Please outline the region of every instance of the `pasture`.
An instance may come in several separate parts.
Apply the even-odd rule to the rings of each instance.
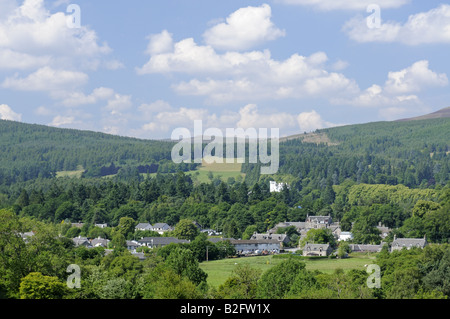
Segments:
[[[244,265],[248,265],[254,268],[262,270],[264,272],[287,259],[282,258],[278,258],[271,256],[256,256],[254,257],[243,257],[203,262],[199,265],[208,275],[208,284],[217,287],[225,282],[227,278],[231,275],[234,268],[239,264]],[[354,254],[348,258],[340,259],[320,258],[302,259],[300,260],[306,264],[306,270],[317,270],[324,273],[331,273],[338,269],[346,271],[353,269],[365,270],[364,265],[374,263],[375,258],[374,255],[360,254]]]

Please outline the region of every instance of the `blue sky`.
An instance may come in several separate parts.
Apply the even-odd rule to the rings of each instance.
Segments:
[[[338,125],[397,119],[424,114],[449,106],[450,4],[440,1],[396,0],[326,0],[219,1],[203,0],[131,1],[0,0],[0,118],[70,128],[84,129],[140,138],[169,138],[176,127],[192,128],[195,120],[203,120],[203,127],[232,128],[279,128],[281,136]],[[374,27],[366,19],[377,12],[366,10],[371,4],[378,5],[381,22]],[[79,25],[71,25],[66,22],[75,12],[66,10],[71,3],[79,7]]]

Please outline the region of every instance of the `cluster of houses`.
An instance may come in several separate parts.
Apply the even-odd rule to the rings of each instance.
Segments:
[[[343,241],[352,240],[353,236],[351,232],[346,232],[342,231],[339,222],[334,222],[331,216],[309,216],[309,214],[304,222],[283,222],[278,224],[273,228],[269,230],[267,234],[260,234],[259,237],[264,236],[280,236],[278,235],[271,235],[277,233],[278,229],[294,226],[300,235],[299,243],[304,238],[309,230],[325,228],[330,229],[337,241]],[[427,244],[426,238],[397,238],[394,235],[394,239],[391,245],[390,251],[400,250],[404,248],[408,249],[415,247],[424,248]],[[333,252],[332,247],[328,244],[323,244],[307,243],[301,247],[299,247],[302,251],[303,256],[330,256]],[[379,245],[355,244],[350,244],[349,246],[352,252],[380,252],[383,246],[388,243],[383,242]],[[388,236],[391,230],[383,225],[379,224],[377,228],[380,232],[380,236],[382,240]],[[285,243],[289,242],[289,238],[283,238],[283,242]]]
[[[235,248],[237,255],[276,254],[281,252],[290,245],[290,237],[286,234],[278,234],[278,229],[294,226],[300,235],[299,243],[306,235],[309,230],[325,228],[330,229],[337,241],[353,240],[353,235],[349,232],[343,232],[340,227],[339,222],[334,222],[331,216],[308,216],[304,222],[283,222],[276,225],[266,233],[262,234],[258,233],[254,233],[249,240],[218,237],[222,233],[209,229],[202,229],[198,223],[194,222],[201,232],[205,232],[210,236],[209,241],[216,243],[219,241],[229,241]],[[172,243],[189,243],[190,241],[176,238],[163,236],[164,237],[144,237],[139,240],[126,240],[127,249],[133,254],[143,260],[145,254],[138,252],[138,248],[143,247],[154,248],[163,247]],[[390,251],[400,250],[404,248],[409,249],[413,247],[424,248],[427,244],[426,238],[398,238],[394,235],[394,239],[391,244]],[[303,247],[296,247],[301,249],[304,256],[330,256],[333,252],[333,248],[328,244],[324,244],[306,243]],[[102,238],[90,238],[79,236],[72,239],[76,247],[82,246],[89,248],[102,247],[110,251],[110,240]],[[135,227],[135,231],[154,231],[161,235],[173,230],[173,227],[165,223],[157,223],[153,225],[146,223],[140,223]],[[348,244],[352,252],[364,252],[373,253],[380,252],[383,246],[388,244],[384,242],[378,245],[358,244]],[[383,225],[376,226],[380,230],[382,239],[386,238],[391,230]],[[35,234],[31,232],[22,234],[23,239],[27,241]],[[72,226],[82,228],[83,224],[72,223]],[[104,228],[108,226],[105,224],[96,224],[97,227]]]

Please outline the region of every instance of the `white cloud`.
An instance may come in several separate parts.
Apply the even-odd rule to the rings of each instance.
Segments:
[[[388,73],[387,79],[384,86],[374,84],[363,91],[350,98],[336,98],[332,100],[335,104],[348,104],[360,107],[393,107],[391,114],[396,111],[401,109],[401,105],[405,106],[414,107],[422,106],[422,103],[416,94],[425,88],[432,87],[440,87],[448,85],[447,75],[443,73],[439,74],[429,69],[429,63],[425,60],[421,60],[402,70]]]
[[[2,84],[2,87],[12,89],[24,91],[50,91],[48,92],[72,89],[81,86],[86,83],[88,79],[88,75],[82,72],[53,69],[49,67],[43,67],[35,72],[30,74],[25,78],[19,78],[17,75],[12,77],[6,78]]]
[[[396,22],[390,22],[382,23],[380,28],[368,28],[366,19],[362,17],[353,18],[344,25],[343,29],[352,40],[359,42],[385,42],[387,43],[396,42],[408,45],[415,45],[435,43],[450,43],[450,5],[443,4],[438,7],[426,12],[417,13],[409,16],[408,20],[403,24]]]
[[[113,59],[112,60],[108,60],[103,62],[102,64],[106,69],[111,70],[116,70],[125,68],[125,65],[121,62],[117,60]]]
[[[25,0],[20,6],[10,1],[8,6],[9,10],[5,13],[0,15],[0,50],[2,57],[8,59],[2,61],[4,65],[17,65],[18,69],[48,66],[59,68],[79,66],[92,69],[98,67],[103,56],[109,54],[111,50],[107,44],[99,44],[97,35],[94,31],[85,26],[78,28],[68,28],[67,23],[67,15],[63,12],[50,13],[46,8],[43,0]],[[27,63],[17,64],[17,57],[27,57]]]
[[[207,30],[203,35],[206,43],[216,49],[223,50],[247,50],[264,42],[274,40],[285,35],[285,31],[278,29],[271,20],[271,6],[264,4],[259,7],[248,7],[239,9],[226,18],[226,22],[218,24]]]
[[[349,99],[333,99],[333,102],[337,104],[347,104],[352,105],[358,107],[383,107],[391,105],[397,105],[402,103],[415,104],[421,103],[418,96],[412,94],[410,95],[400,95],[390,94],[386,92],[384,88],[376,84],[374,84],[368,88],[353,97]]]
[[[0,107],[0,119],[4,120],[17,121],[21,121],[22,117],[22,114],[15,113],[9,106],[5,104],[1,104]]]
[[[166,133],[170,130],[179,127],[188,127],[192,126],[195,120],[208,120],[209,115],[207,109],[198,109],[192,108],[180,107],[179,109],[168,111],[163,111],[158,113],[153,117],[153,121],[152,121],[142,126],[143,131],[159,132]]]
[[[345,69],[349,66],[349,63],[347,61],[339,60],[332,65],[332,70],[337,71],[341,71]]]
[[[105,108],[105,109],[109,111],[111,115],[121,115],[123,111],[130,109],[132,106],[131,95],[124,95],[116,93],[115,93],[113,97],[109,99]]]
[[[180,95],[204,96],[208,98],[208,103],[219,104],[235,101],[256,100],[274,100],[290,98],[302,99],[309,98],[326,98],[330,99],[339,96],[348,96],[353,94],[358,91],[358,87],[354,81],[345,77],[344,75],[336,73],[330,73],[324,70],[315,70],[321,74],[314,77],[314,72],[309,74],[296,74],[292,82],[288,82],[289,74],[284,74],[284,78],[282,77],[277,80],[275,73],[269,73],[259,78],[255,75],[239,78],[227,80],[220,80],[208,79],[204,81],[196,79],[193,79],[188,82],[182,82],[173,86],[174,90]],[[273,74],[272,78],[268,77]]]
[[[269,50],[245,52],[228,51],[222,54],[217,53],[211,46],[197,45],[191,37],[175,43],[172,51],[159,54],[151,55],[150,60],[137,72],[141,74],[162,73],[178,73],[192,75],[197,77],[173,85],[174,90],[178,93],[184,95],[205,96],[213,103],[221,103],[231,101],[240,101],[250,99],[259,99],[302,98],[304,97],[341,95],[356,91],[356,84],[342,74],[327,71],[325,67],[328,57],[324,52],[317,52],[307,57],[295,54],[285,60],[279,61],[272,58]],[[207,76],[203,79],[196,76]]]
[[[115,93],[113,89],[109,88],[101,87],[93,90],[92,94],[86,95],[82,92],[58,92],[61,94],[54,95],[54,97],[62,100],[61,103],[66,106],[71,107],[82,105],[90,104],[94,104],[102,100],[107,100],[114,97]]]
[[[37,67],[48,64],[51,60],[51,56],[34,56],[29,54],[13,51],[9,49],[0,49],[0,69],[15,69],[24,70]]]
[[[72,116],[65,116],[57,115],[59,116],[55,116],[52,121],[49,125],[52,126],[60,127],[60,126],[73,124],[75,122],[75,118]]]
[[[53,114],[53,111],[48,108],[44,106],[40,106],[33,112],[36,114],[42,116],[49,116]]]
[[[397,72],[389,72],[385,86],[385,90],[389,93],[401,93],[418,92],[427,87],[431,87],[446,86],[448,83],[448,79],[445,73],[438,74],[429,69],[429,62],[426,60],[422,60],[415,63],[409,67]]]
[[[139,74],[161,73],[180,72],[186,73],[213,72],[220,72],[232,67],[231,61],[225,56],[217,55],[212,47],[208,46],[198,46],[192,38],[188,38],[174,44],[173,51],[161,53],[151,55],[150,59],[141,69],[137,69]]]
[[[410,0],[379,0],[375,1],[371,0],[277,0],[277,2],[290,5],[296,5],[309,6],[323,11],[340,10],[364,10],[371,4],[375,3],[381,7],[385,9],[392,8],[397,8],[402,6],[410,2]]]
[[[203,131],[209,128],[218,128],[224,135],[227,128],[241,128],[245,129],[252,128],[280,128],[280,135],[287,135],[305,131],[311,131],[316,129],[334,126],[338,125],[326,121],[315,111],[293,114],[285,112],[261,112],[256,104],[248,104],[236,111],[224,111],[221,115],[203,108],[190,108],[182,107],[178,108],[170,107],[170,111],[161,111],[153,114],[149,121],[133,132],[136,136],[147,137],[150,133],[153,137],[156,135],[161,138],[170,136],[170,132],[176,128],[183,127],[193,131],[194,120],[201,120],[203,125]],[[165,105],[168,102],[160,101],[158,103],[164,102]]]
[[[297,121],[300,129],[300,131],[305,132],[315,131],[316,129],[320,129],[334,126],[338,126],[340,124],[334,124],[330,122],[323,120],[321,116],[314,110],[313,110],[309,112],[304,112],[300,113],[297,117]]]
[[[172,34],[170,34],[167,30],[163,30],[161,33],[157,34],[150,35],[148,38],[149,39],[149,43],[147,48],[146,53],[150,55],[159,54],[169,52],[173,50],[173,43]]]
[[[163,100],[158,100],[154,102],[149,104],[141,104],[138,108],[139,111],[147,118],[151,117],[153,114],[163,112],[161,111],[169,112],[174,110],[171,105],[167,102]]]
[[[256,105],[254,104],[249,104],[239,110],[238,114],[240,119],[237,123],[236,127],[245,128],[243,129],[252,128],[290,128],[295,127],[296,123],[295,120],[295,116],[285,112],[279,112],[272,114],[260,114]]]

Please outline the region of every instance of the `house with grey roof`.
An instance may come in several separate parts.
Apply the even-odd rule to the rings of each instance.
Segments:
[[[174,229],[166,223],[157,223],[153,225],[153,229],[152,230],[157,232],[162,235],[163,234],[168,231],[170,231]]]
[[[422,249],[427,245],[427,241],[425,235],[424,238],[398,238],[394,235],[394,239],[391,245],[391,251],[402,250],[403,248],[410,249],[413,247],[422,248]]]
[[[388,236],[391,231],[391,229],[390,228],[385,226],[380,223],[375,227],[380,231],[380,236],[383,240],[384,239]]]
[[[257,240],[230,240],[230,242],[234,247],[238,254],[249,254],[260,253],[264,251],[272,253],[279,253],[282,248],[282,244],[279,240],[275,239],[261,239]]]
[[[303,250],[303,256],[329,256],[332,252],[332,247],[328,244],[318,244],[306,243],[302,250]]]
[[[87,237],[83,237],[79,236],[72,239],[75,245],[75,247],[83,246],[88,247],[92,247],[91,243],[88,239]]]
[[[329,226],[333,223],[332,218],[330,215],[326,216],[310,216],[308,214],[305,223],[305,228],[309,229],[318,228],[325,228]]]
[[[142,245],[138,242],[134,240],[127,240],[126,243],[127,249],[131,251],[132,252],[136,252],[136,249]]]
[[[102,247],[107,248],[110,241],[110,240],[99,237],[98,238],[92,239],[91,242],[91,246],[94,247]]]
[[[264,234],[256,233],[256,232],[251,236],[250,240],[275,240],[285,245],[289,244],[290,240],[289,236],[286,234],[276,234],[268,233]]]
[[[271,229],[267,232],[271,233],[275,233],[277,232],[279,228],[284,228],[292,226],[294,226],[300,234],[300,230],[305,228],[305,222],[290,222],[284,221],[286,222],[281,222],[277,224]]]
[[[363,244],[349,244],[349,248],[350,248],[352,252],[361,252],[374,253],[381,252],[382,249],[384,245],[388,244],[383,242],[379,245]]]
[[[144,231],[150,230],[151,231],[153,230],[153,226],[149,223],[140,223],[136,225],[135,230]]]
[[[183,243],[187,243],[191,242],[187,240],[182,240],[177,238],[171,237],[145,237],[140,240],[138,240],[138,243],[143,246],[146,246],[150,248],[163,247],[172,243],[178,244]]]

